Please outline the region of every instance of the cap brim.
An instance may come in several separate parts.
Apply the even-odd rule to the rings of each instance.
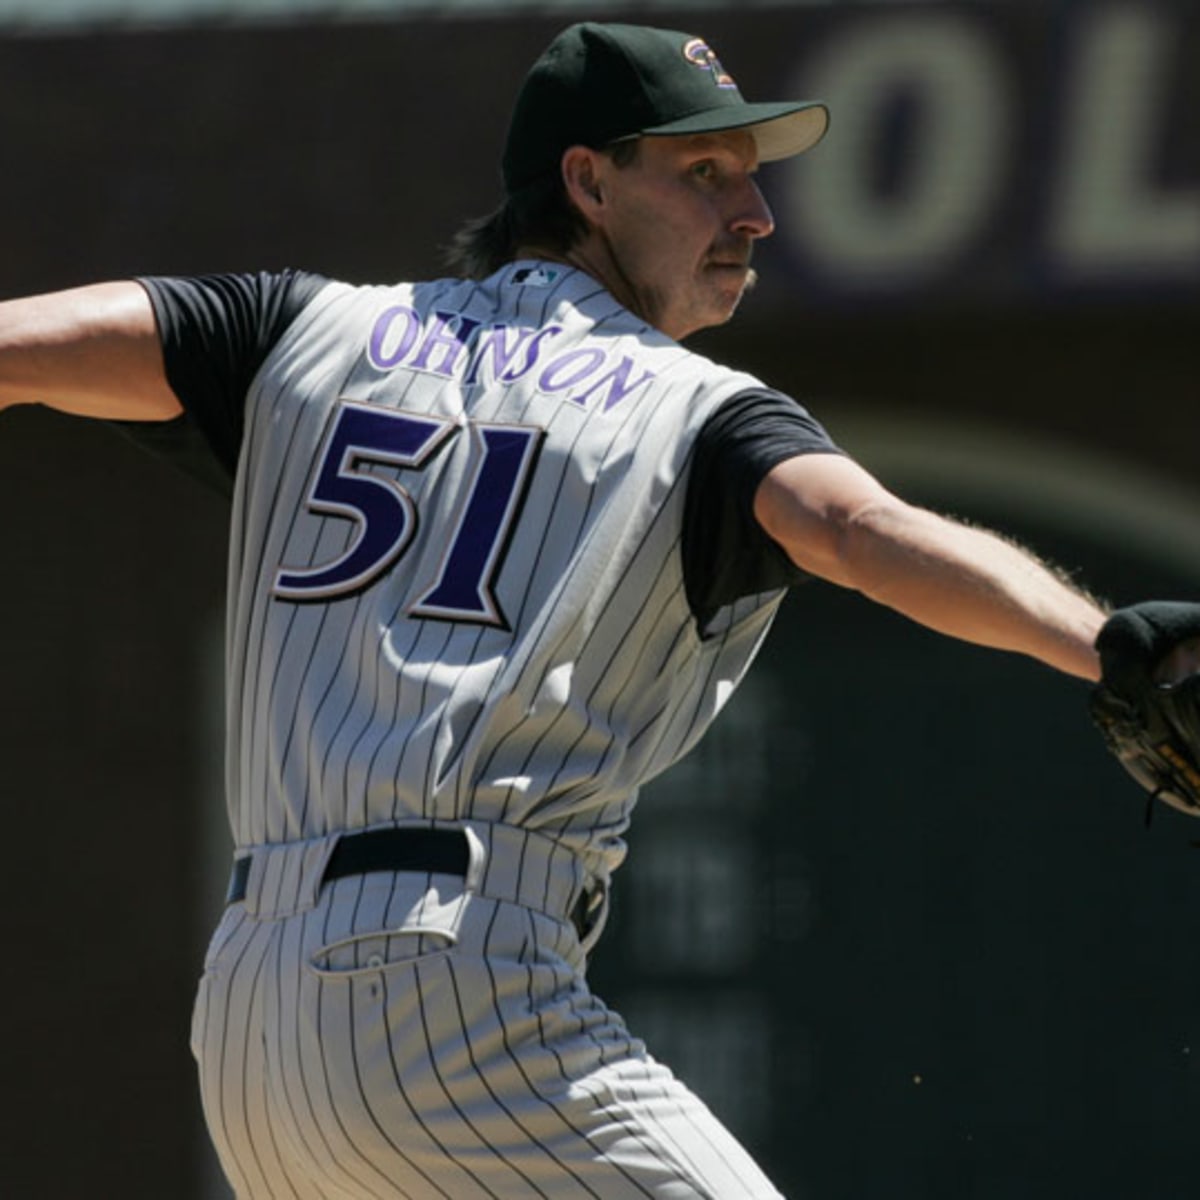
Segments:
[[[818,100],[800,103],[752,103],[714,109],[641,131],[644,136],[670,136],[740,129],[747,129],[755,137],[760,161],[775,161],[799,154],[815,146],[826,133],[829,123],[828,108]]]

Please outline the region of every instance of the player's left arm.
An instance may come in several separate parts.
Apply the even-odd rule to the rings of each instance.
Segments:
[[[182,408],[166,377],[161,342],[152,306],[144,288],[134,281],[115,281],[0,302],[0,409],[21,404],[40,404],[82,416],[127,421],[160,421],[180,415]]]
[[[1106,615],[1100,605],[1028,551],[991,532],[972,527],[902,501],[850,459],[834,455],[807,455],[783,460],[765,475],[754,496],[754,515],[764,529],[800,568],[872,598],[935,630],[974,643],[1027,654],[1070,674],[1093,680],[1099,678],[1099,661],[1093,643]]]

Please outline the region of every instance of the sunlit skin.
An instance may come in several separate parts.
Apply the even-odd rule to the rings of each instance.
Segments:
[[[682,339],[701,329],[727,322],[755,275],[749,265],[755,241],[773,232],[774,220],[755,179],[758,162],[755,138],[743,129],[702,135],[642,137],[634,162],[618,167],[609,156],[580,145],[565,152],[562,167],[567,193],[587,223],[589,232],[562,257],[602,281],[617,299],[671,338]]]

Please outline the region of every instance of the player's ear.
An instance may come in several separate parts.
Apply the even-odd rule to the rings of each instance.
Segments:
[[[600,155],[589,147],[578,145],[570,147],[564,152],[561,164],[562,177],[567,196],[587,220],[596,221],[604,204],[604,192],[600,176],[599,165]]]

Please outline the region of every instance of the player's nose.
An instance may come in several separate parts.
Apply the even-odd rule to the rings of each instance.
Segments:
[[[767,237],[774,231],[775,224],[772,212],[755,180],[751,177],[747,176],[741,189],[739,189],[733,217],[730,224],[730,229],[755,239]]]

